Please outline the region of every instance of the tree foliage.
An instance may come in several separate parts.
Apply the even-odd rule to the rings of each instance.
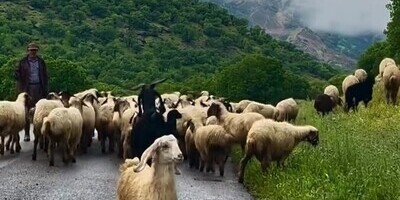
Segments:
[[[6,12],[0,14],[0,46],[0,55],[4,55],[10,63],[19,59],[24,54],[27,43],[35,40],[40,46],[40,53],[53,69],[50,86],[52,90],[68,89],[72,91],[93,86],[103,89],[112,89],[125,94],[132,93],[131,88],[142,82],[148,82],[161,77],[169,78],[168,87],[162,90],[178,90],[185,91],[215,88],[213,74],[222,69],[228,71],[229,66],[234,66],[239,62],[250,64],[254,61],[262,67],[259,62],[260,58],[250,61],[241,61],[243,56],[257,54],[261,57],[268,57],[266,61],[274,63],[271,59],[278,62],[277,69],[267,69],[280,77],[289,84],[298,84],[290,79],[298,78],[308,84],[314,79],[325,81],[340,72],[327,64],[319,63],[309,55],[297,50],[289,43],[273,39],[259,27],[249,28],[246,21],[229,15],[227,11],[213,4],[190,0],[122,0],[118,1],[100,0],[67,0],[63,1],[51,0],[14,0],[1,4]],[[279,88],[258,95],[254,91],[261,89],[254,80],[254,85],[247,85],[256,99],[278,96],[272,92],[281,92]],[[5,79],[0,87],[3,96],[8,97],[12,95],[7,84],[13,82],[10,76],[1,74]],[[69,67],[74,72],[69,79],[62,75]],[[81,80],[78,85],[63,81],[63,77],[67,80]],[[304,90],[303,96],[312,94],[308,90]],[[296,92],[284,94],[296,96]],[[243,84],[237,87],[244,89]],[[217,73],[216,77],[222,76]],[[275,80],[272,76],[270,80]]]

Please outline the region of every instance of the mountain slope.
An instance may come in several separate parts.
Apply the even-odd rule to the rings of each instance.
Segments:
[[[248,29],[247,21],[236,18],[217,5],[190,0],[167,0],[163,1],[149,0],[122,0],[118,1],[104,0],[93,1],[73,0],[66,1],[50,0],[15,0],[0,2],[0,36],[0,53],[10,60],[23,55],[26,44],[33,40],[38,42],[41,46],[41,53],[46,60],[64,59],[73,62],[72,66],[82,67],[87,74],[87,85],[72,87],[67,83],[63,84],[64,89],[95,87],[106,90],[111,89],[118,92],[128,93],[132,87],[141,82],[148,82],[161,77],[168,77],[170,89],[184,90],[198,89],[205,86],[207,80],[212,79],[212,75],[224,66],[228,66],[239,61],[244,56],[252,54],[258,54],[276,59],[289,72],[305,78],[311,81],[322,81],[327,80],[339,72],[328,65],[320,63],[308,55],[296,49],[289,43],[275,40],[258,29]],[[54,62],[53,70],[57,70],[55,63],[68,67],[68,63],[63,60]],[[9,88],[13,80],[2,82],[4,88]],[[53,84],[51,88],[55,90],[63,89],[58,85]],[[3,74],[2,78],[10,79],[8,74]],[[4,90],[2,95],[9,95]],[[53,75],[60,72],[54,71]]]
[[[368,34],[361,36],[350,37],[331,33],[313,31],[301,24],[300,17],[296,15],[291,6],[291,0],[235,0],[205,0],[218,4],[227,9],[236,16],[248,19],[252,25],[258,25],[264,28],[267,33],[276,38],[290,42],[300,49],[325,62],[339,65],[354,69],[356,61],[364,50],[376,41],[382,39],[383,35],[374,35]]]

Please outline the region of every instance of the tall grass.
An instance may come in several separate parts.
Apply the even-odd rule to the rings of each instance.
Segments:
[[[340,109],[323,118],[317,115],[311,101],[302,101],[297,124],[309,124],[318,128],[320,132],[320,144],[315,148],[306,143],[300,144],[289,157],[284,169],[277,168],[274,163],[267,174],[263,174],[260,169],[260,164],[254,157],[246,168],[245,179],[245,184],[256,198],[261,199],[369,199],[400,199],[400,108],[396,106],[390,106],[383,103],[382,92],[376,90],[373,101],[366,110],[361,104],[357,113],[345,113]],[[233,156],[237,163],[241,157],[241,152],[238,148]]]

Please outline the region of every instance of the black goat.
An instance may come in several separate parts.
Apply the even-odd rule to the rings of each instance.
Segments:
[[[317,112],[321,113],[322,115],[323,116],[329,113],[330,112],[332,112],[335,105],[335,103],[332,98],[331,96],[324,94],[319,94],[315,99],[314,104],[314,108],[315,108]]]
[[[353,111],[357,111],[357,107],[359,103],[359,102],[363,101],[366,108],[368,103],[372,100],[372,95],[373,91],[374,79],[370,78],[366,78],[368,79],[363,82],[362,82],[355,84],[351,86],[346,90],[345,97],[345,111],[347,112],[351,109],[353,109]]]
[[[140,158],[145,150],[158,138],[165,135],[172,134],[177,138],[176,120],[183,116],[176,110],[170,110],[167,115],[167,121],[165,122],[162,114],[156,111],[152,116],[146,115],[142,117],[137,117],[134,119],[134,123],[131,135],[131,139],[130,143],[132,148],[132,154],[133,158],[136,157]]]

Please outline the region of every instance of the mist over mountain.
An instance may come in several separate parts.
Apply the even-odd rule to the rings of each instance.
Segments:
[[[351,68],[355,67],[356,61],[363,51],[375,42],[384,39],[383,31],[389,18],[389,13],[385,6],[388,0],[381,1],[373,0],[356,0],[352,1],[340,0],[335,1],[325,0],[205,0],[217,4],[229,10],[229,12],[239,17],[245,18],[249,20],[251,25],[258,25],[264,28],[266,32],[276,38],[287,41],[292,43],[302,50],[325,62]]]

